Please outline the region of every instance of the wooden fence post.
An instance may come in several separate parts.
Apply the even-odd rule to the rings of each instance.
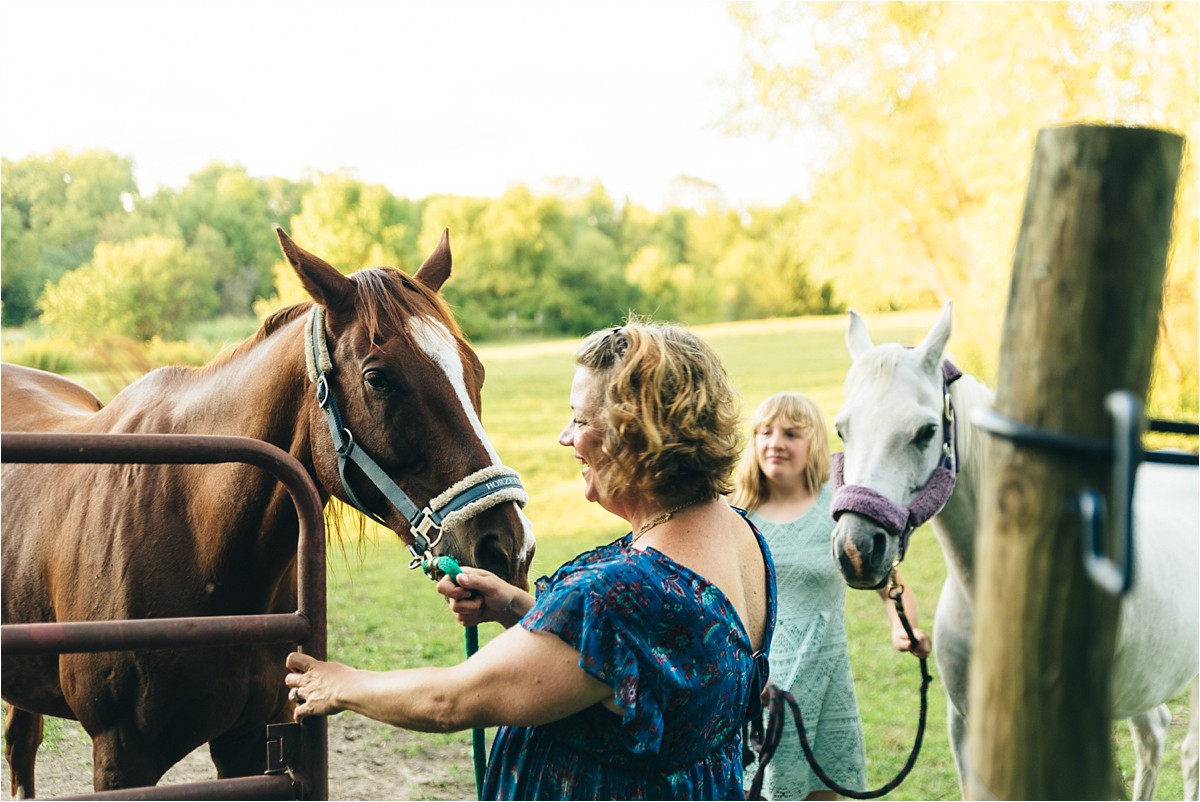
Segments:
[[[968,766],[964,781],[966,798],[1029,799],[1114,799],[1111,729],[1110,675],[1119,602],[1092,583],[1083,567],[1081,525],[1071,499],[1085,487],[1109,494],[1111,467],[1107,460],[1022,446],[991,437],[980,503],[975,629],[969,679]],[[1107,439],[1113,428],[1103,400],[1110,391],[1127,388],[1144,401],[1155,341],[1183,139],[1171,133],[1142,128],[1073,126],[1041,130],[1035,147],[1005,320],[995,412],[1040,430]]]

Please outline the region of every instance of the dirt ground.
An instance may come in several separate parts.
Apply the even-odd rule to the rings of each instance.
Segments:
[[[475,796],[470,733],[456,734],[448,744],[445,736],[430,736],[400,730],[345,712],[329,720],[329,793],[332,800],[474,800]],[[57,743],[39,749],[36,771],[36,789],[39,797],[91,793],[91,742],[77,722],[63,722],[63,734]],[[205,746],[189,755],[163,778],[160,785],[215,779],[215,772]],[[0,798],[11,800],[9,771],[6,763]]]

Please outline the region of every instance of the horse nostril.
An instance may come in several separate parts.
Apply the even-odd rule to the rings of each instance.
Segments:
[[[880,558],[884,555],[886,547],[886,533],[877,530],[872,537],[872,557]]]
[[[500,536],[495,533],[488,533],[480,538],[476,543],[474,549],[474,561],[475,565],[493,573],[507,581],[514,579],[510,575],[510,560],[508,554],[502,546]]]

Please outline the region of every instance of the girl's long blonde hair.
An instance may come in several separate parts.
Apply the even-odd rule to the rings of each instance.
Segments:
[[[736,473],[734,493],[731,500],[733,505],[752,512],[769,497],[769,488],[759,462],[755,442],[757,435],[764,426],[793,427],[800,429],[809,439],[809,452],[804,474],[805,487],[809,492],[817,493],[830,476],[830,448],[826,420],[820,409],[810,397],[800,392],[782,392],[768,398],[759,405],[751,421],[751,433]]]

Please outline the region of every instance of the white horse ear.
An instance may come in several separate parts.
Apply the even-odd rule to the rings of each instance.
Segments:
[[[922,360],[928,367],[939,367],[951,333],[952,315],[952,301],[947,301],[942,310],[937,321],[917,349]]]
[[[846,344],[853,359],[857,359],[868,350],[874,347],[865,323],[855,311],[849,310],[849,322],[846,337]]]

